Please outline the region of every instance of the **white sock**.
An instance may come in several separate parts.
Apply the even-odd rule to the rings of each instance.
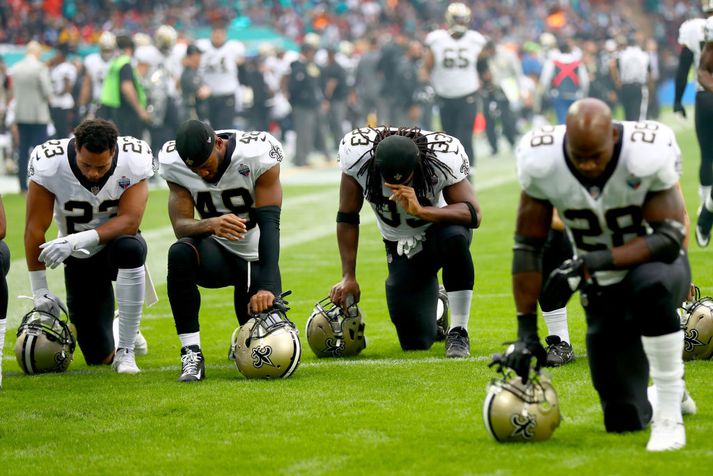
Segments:
[[[470,314],[471,303],[473,291],[471,290],[462,290],[460,291],[451,291],[447,292],[449,302],[451,323],[449,331],[456,327],[461,327],[467,330]]]
[[[142,310],[145,294],[145,275],[144,266],[131,269],[119,269],[116,281],[116,296],[119,313],[119,340],[117,348],[125,348],[130,350],[134,350],[135,341],[142,315]]]
[[[684,334],[682,330],[670,334],[653,337],[642,336],[643,347],[648,360],[655,390],[657,403],[654,418],[671,419],[677,422],[682,422],[681,405],[684,389],[684,383],[683,379],[684,371],[682,356],[684,341]]]
[[[711,191],[713,187],[711,186],[703,186],[702,184],[699,188],[699,194],[700,202],[701,204],[705,203],[707,198],[710,197]]]
[[[6,324],[6,320],[4,317],[0,322],[0,387],[2,387],[2,365],[4,345],[5,340]]]
[[[178,336],[180,340],[182,348],[193,345],[200,347],[200,332],[196,332],[192,333],[179,334]]]
[[[567,311],[565,307],[551,311],[541,311],[548,331],[548,335],[554,335],[559,336],[562,341],[569,343],[571,344],[569,335],[567,317]]]

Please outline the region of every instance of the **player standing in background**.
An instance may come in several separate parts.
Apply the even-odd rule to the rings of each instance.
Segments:
[[[403,350],[425,350],[431,347],[445,322],[437,322],[438,281],[437,272],[441,270],[451,312],[451,329],[442,329],[446,341],[446,357],[463,358],[470,355],[468,327],[474,282],[474,270],[470,248],[473,230],[481,224],[479,205],[468,180],[469,164],[463,148],[457,139],[443,133],[422,131],[416,128],[391,128],[381,127],[356,129],[345,136],[340,144],[339,159],[342,170],[339,209],[337,216],[337,236],[342,266],[343,279],[332,288],[330,296],[334,303],[346,310],[350,304],[350,295],[356,303],[360,301],[360,289],[356,277],[356,266],[359,232],[359,214],[365,199],[372,206],[385,244],[389,274],[386,281],[386,298],[390,317],[396,329]]]
[[[100,101],[102,92],[103,82],[116,50],[116,38],[114,34],[108,31],[104,31],[99,38],[99,52],[88,55],[84,60],[85,72],[79,98],[79,107],[80,119],[97,117],[102,118],[107,118],[109,114],[105,111],[100,111]]]
[[[480,88],[480,80],[477,69],[478,60],[487,40],[479,33],[470,29],[471,10],[464,3],[453,3],[448,6],[445,17],[448,25],[447,31],[442,29],[431,32],[426,38],[425,43],[428,48],[424,61],[421,75],[424,82],[430,81],[437,95],[442,127],[443,131],[459,140],[472,167],[475,162],[473,143],[473,128],[477,110],[477,93]]]
[[[246,323],[250,313],[259,313],[271,308],[274,300],[281,292],[281,278],[279,268],[279,228],[282,198],[280,178],[280,164],[284,157],[281,144],[268,133],[221,130],[216,133],[207,125],[196,120],[188,120],[179,127],[175,141],[166,142],[159,155],[162,176],[169,185],[169,216],[178,240],[168,250],[167,290],[181,347],[181,383],[205,379],[205,365],[201,348],[199,318],[201,295],[198,287],[215,288],[234,286],[235,313],[241,326]],[[196,210],[201,218],[194,218]]]
[[[710,195],[713,187],[713,121],[710,120],[710,116],[713,111],[713,92],[706,91],[698,80],[697,80],[695,106],[695,127],[701,155],[701,161],[699,171],[699,195],[701,208]],[[682,99],[688,80],[688,75],[692,64],[697,70],[700,63],[702,50],[705,43],[705,18],[696,18],[685,21],[680,27],[678,41],[681,46],[679,61],[675,82],[675,94],[673,110],[686,118],[686,111],[682,104]],[[702,0],[702,10],[706,18],[713,16],[713,0]]]
[[[213,28],[210,39],[196,40],[196,45],[202,52],[200,69],[206,84],[210,90],[210,95],[207,100],[208,106],[209,122],[213,128],[229,128],[233,126],[236,110],[236,95],[239,91],[238,66],[243,60],[244,54],[244,46],[239,42],[227,39],[225,26],[220,25]]]
[[[148,179],[154,174],[152,151],[145,142],[129,136],[119,136],[115,124],[101,119],[83,121],[75,130],[75,138],[48,141],[34,148],[28,170],[30,182],[27,198],[25,238],[25,251],[35,308],[59,317],[62,303],[48,288],[45,267],[53,269],[63,263],[69,319],[76,326],[78,343],[88,365],[111,364],[116,372],[131,374],[140,372],[135,361],[135,342],[138,334],[145,294],[145,261],[148,247],[138,231],[148,199]],[[115,345],[112,329],[114,314],[114,279],[116,283],[116,301],[119,313],[119,342]],[[52,222],[53,216],[59,232],[59,238],[46,242],[45,235]]]
[[[617,61],[615,82],[620,89],[621,93],[620,99],[624,110],[625,120],[630,121],[646,120],[647,114],[650,78],[650,57],[641,47],[634,36],[627,38],[627,47],[620,52]]]

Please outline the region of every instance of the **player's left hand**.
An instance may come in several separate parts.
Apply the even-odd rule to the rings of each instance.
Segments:
[[[251,297],[248,306],[248,313],[252,315],[260,313],[272,308],[275,300],[275,296],[272,292],[265,290],[260,290]]]
[[[577,257],[566,261],[551,273],[549,277],[545,283],[540,296],[540,304],[543,310],[549,311],[565,307],[571,297],[582,285],[587,275],[585,263],[581,257]]]
[[[413,187],[401,184],[393,184],[385,183],[385,186],[390,189],[393,193],[389,199],[396,201],[403,208],[405,212],[412,216],[419,217],[422,207],[417,198]]]

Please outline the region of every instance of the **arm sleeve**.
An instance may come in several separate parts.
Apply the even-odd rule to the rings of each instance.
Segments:
[[[256,220],[260,230],[260,235],[258,248],[260,268],[255,283],[254,289],[271,291],[274,295],[279,295],[281,291],[281,279],[279,267],[279,254],[280,248],[279,235],[280,217],[281,209],[273,205],[256,208]]]
[[[684,46],[681,51],[679,58],[679,62],[676,74],[675,83],[675,96],[674,103],[680,103],[686,87],[688,78],[688,73],[693,62],[693,54],[690,49]]]

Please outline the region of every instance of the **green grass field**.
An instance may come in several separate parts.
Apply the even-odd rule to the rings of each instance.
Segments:
[[[24,376],[14,359],[15,328],[30,303],[14,297],[29,292],[22,242],[25,203],[16,194],[3,197],[8,215],[8,243],[15,257],[9,279],[11,299],[0,405],[0,474],[276,474],[299,475],[346,474],[548,474],[555,473],[628,475],[702,472],[713,457],[710,435],[713,430],[713,387],[708,383],[712,362],[686,363],[688,388],[700,407],[697,415],[686,418],[688,445],[682,452],[650,455],[644,450],[649,431],[626,435],[605,434],[600,407],[589,378],[584,341],[584,317],[576,298],[570,305],[570,331],[578,360],[572,365],[551,371],[565,420],[550,441],[538,444],[502,445],[489,440],[480,413],[487,383],[496,374],[486,366],[492,354],[503,350],[502,342],[513,339],[516,327],[510,280],[511,245],[519,191],[513,158],[480,159],[476,177],[476,190],[484,215],[482,227],[475,233],[472,248],[477,271],[470,330],[472,358],[458,361],[444,359],[443,343],[436,343],[430,351],[402,353],[387,314],[384,297],[385,259],[382,242],[370,213],[363,213],[358,271],[369,346],[355,359],[317,360],[308,348],[303,329],[312,307],[341,276],[333,223],[338,199],[337,185],[285,185],[281,264],[285,289],[292,289],[290,317],[300,329],[304,352],[302,363],[291,379],[280,381],[247,381],[227,358],[229,338],[236,325],[230,290],[204,290],[201,314],[203,348],[207,365],[207,380],[194,385],[179,384],[179,345],[166,295],[165,256],[173,237],[166,214],[166,191],[153,190],[142,228],[150,244],[149,263],[161,301],[145,312],[142,329],[149,342],[149,355],[138,359],[142,372],[139,376],[115,375],[110,368],[86,367],[79,350],[67,374]],[[698,149],[690,126],[679,126],[678,138],[684,153],[685,173],[682,180],[690,214],[697,206]],[[713,294],[713,251],[698,249],[694,243],[689,252],[695,280],[705,294]],[[52,290],[63,293],[61,272],[50,272]]]

